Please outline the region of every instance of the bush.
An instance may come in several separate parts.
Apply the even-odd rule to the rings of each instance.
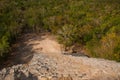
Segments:
[[[67,25],[62,26],[62,27],[58,32],[58,38],[59,42],[63,44],[67,47],[73,45],[75,43],[76,39],[78,36],[77,34],[76,34],[78,30],[77,31],[77,27],[74,27],[76,26],[65,24]]]
[[[9,48],[8,36],[3,36],[1,40],[0,41],[0,56],[3,56],[4,53],[8,53],[10,46]]]
[[[120,51],[119,53],[120,50],[119,45],[120,41],[120,37],[118,36],[114,33],[110,33],[108,34],[102,38],[99,42],[94,43],[94,41],[92,41],[87,44],[87,48],[89,53],[91,56],[104,58],[112,60],[120,61]]]

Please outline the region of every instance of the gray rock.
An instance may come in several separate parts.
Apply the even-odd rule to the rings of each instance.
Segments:
[[[0,80],[48,80],[46,79],[55,80],[59,80],[57,79],[61,77],[61,73],[62,74],[64,75],[62,76],[64,79],[73,80],[85,80],[83,79],[90,80],[120,80],[120,63],[112,62],[114,61],[109,61],[101,59],[90,58],[84,57],[79,57],[63,55],[62,54],[57,57],[48,57],[42,54],[35,54],[32,59],[28,65],[29,66],[26,66],[23,64],[14,65],[14,66],[7,68],[2,69],[0,72]]]

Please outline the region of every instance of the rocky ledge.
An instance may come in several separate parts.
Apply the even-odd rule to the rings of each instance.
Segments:
[[[29,63],[25,64],[21,64],[15,65],[11,67],[5,68],[0,71],[0,80],[120,80],[120,63],[119,63],[112,61],[105,60],[101,59],[90,58],[84,57],[77,57],[69,55],[60,55],[55,57],[42,54],[38,53],[36,55],[35,53],[32,59]]]

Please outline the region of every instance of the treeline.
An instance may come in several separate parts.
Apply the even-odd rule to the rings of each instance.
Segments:
[[[0,0],[0,56],[2,57],[8,55],[9,51],[11,50],[10,47],[12,42],[14,42],[18,35],[19,35],[25,31],[31,32],[31,31],[39,33],[43,31],[48,31],[58,36],[58,41],[63,44],[66,46],[64,47],[69,47],[75,45],[79,45],[84,46],[89,56],[95,57],[99,57],[108,59],[113,60],[120,61],[120,0]]]

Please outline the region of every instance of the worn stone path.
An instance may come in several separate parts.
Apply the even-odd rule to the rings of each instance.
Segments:
[[[84,57],[78,57],[70,55],[66,55],[62,54],[61,53],[60,45],[57,42],[50,38],[45,36],[41,36],[45,38],[41,40],[38,36],[36,36],[33,34],[28,34],[24,36],[27,36],[21,45],[17,46],[18,50],[16,51],[18,51],[17,55],[19,54],[21,54],[13,59],[13,65],[14,63],[15,65],[5,68],[0,71],[0,80],[120,80],[120,63],[114,62],[116,61],[112,61],[101,59],[92,58]],[[31,53],[31,56],[28,56],[30,55]],[[24,42],[24,47],[23,45]],[[15,63],[20,63],[18,64]],[[21,46],[22,44],[22,48]],[[27,55],[28,53],[29,55]]]

